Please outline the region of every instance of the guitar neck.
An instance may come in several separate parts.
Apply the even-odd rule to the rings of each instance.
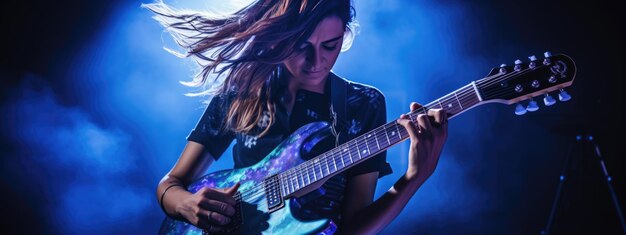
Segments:
[[[399,124],[395,120],[386,124],[376,128],[299,165],[278,175],[284,195],[289,195],[312,184],[330,177],[343,171],[384,151],[392,146],[401,142],[407,139],[409,135],[405,128]],[[426,114],[428,109],[439,108],[445,110],[449,119],[480,104],[482,100],[478,87],[473,82],[422,107],[415,110],[409,114],[410,119],[415,121],[418,115],[423,113]]]

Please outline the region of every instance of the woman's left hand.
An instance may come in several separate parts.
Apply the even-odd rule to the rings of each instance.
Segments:
[[[427,114],[419,114],[413,122],[406,113],[401,115],[397,122],[405,127],[410,137],[409,165],[407,171],[407,177],[418,179],[423,182],[431,176],[436,167],[445,142],[447,137],[448,118],[446,112],[442,109],[429,109]],[[412,112],[422,106],[413,101],[410,108]]]

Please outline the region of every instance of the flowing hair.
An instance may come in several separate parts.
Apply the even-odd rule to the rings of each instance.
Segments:
[[[260,132],[259,136],[264,135],[274,121],[275,104],[273,96],[278,88],[278,74],[283,61],[290,57],[298,45],[307,39],[321,19],[329,15],[337,15],[346,26],[342,51],[347,50],[350,46],[358,25],[354,21],[354,9],[350,0],[257,0],[233,13],[225,14],[217,12],[203,12],[175,9],[158,0],[154,3],[141,5],[155,13],[154,19],[161,23],[172,36],[178,45],[184,49],[185,53],[170,52],[180,57],[191,57],[197,62],[201,69],[190,82],[181,82],[186,86],[202,88],[201,92],[191,93],[187,95],[225,95],[233,97],[225,118],[225,127],[235,132],[249,133],[253,131],[263,116],[263,111],[267,110],[270,115],[269,125]]]

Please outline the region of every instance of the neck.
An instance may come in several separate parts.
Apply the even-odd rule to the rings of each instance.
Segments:
[[[314,92],[323,94],[326,82],[328,79],[328,75],[325,76],[320,82],[316,83],[310,83],[302,82],[297,79],[294,78],[292,74],[287,74],[288,87],[287,92],[291,95],[295,95],[296,91],[299,89],[301,89]]]

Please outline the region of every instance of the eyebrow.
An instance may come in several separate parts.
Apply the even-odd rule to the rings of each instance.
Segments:
[[[339,40],[339,38],[340,40],[343,36],[344,35],[333,38],[329,40],[324,41],[321,43],[327,43]]]

